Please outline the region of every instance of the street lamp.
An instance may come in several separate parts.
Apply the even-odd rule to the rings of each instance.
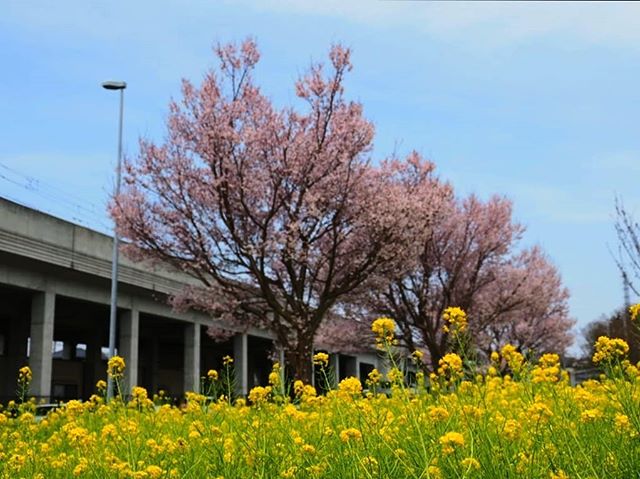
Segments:
[[[115,354],[116,325],[117,307],[117,291],[119,238],[118,237],[117,228],[114,228],[114,234],[112,258],[111,291],[109,331],[109,350],[108,354],[110,360]],[[120,81],[106,81],[102,83],[102,87],[108,90],[120,90],[120,96],[119,123],[118,142],[117,165],[115,193],[116,197],[120,193],[121,173],[122,143],[123,115],[123,97],[126,86],[126,82]],[[113,380],[109,375],[107,385],[107,401],[113,397]]]

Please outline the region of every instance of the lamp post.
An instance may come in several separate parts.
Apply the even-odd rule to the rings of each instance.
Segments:
[[[110,310],[108,355],[110,360],[115,354],[116,327],[117,305],[118,260],[119,242],[117,228],[114,228],[114,233],[112,259],[111,288]],[[115,193],[116,197],[120,193],[121,173],[122,148],[123,110],[123,99],[126,82],[120,81],[106,81],[102,83],[102,87],[108,90],[120,90],[120,96],[119,121],[117,163]],[[111,377],[108,377],[107,388],[107,401],[113,397],[113,381]]]

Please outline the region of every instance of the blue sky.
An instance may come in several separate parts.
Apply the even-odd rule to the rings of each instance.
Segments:
[[[249,35],[257,39],[263,56],[255,77],[274,102],[281,105],[294,101],[292,84],[312,61],[323,60],[330,45],[337,41],[353,48],[354,69],[347,81],[347,95],[364,103],[366,115],[377,124],[375,157],[417,149],[435,162],[441,177],[450,180],[461,194],[505,194],[514,201],[516,218],[528,227],[523,244],[541,244],[559,269],[572,294],[570,310],[581,326],[622,304],[621,280],[608,250],[616,248],[613,220],[614,195],[620,195],[629,209],[640,217],[640,134],[640,5],[597,3],[454,3],[346,1],[200,1],[128,2],[4,0],[0,22],[0,194],[54,214],[107,232],[110,225],[104,208],[114,180],[118,96],[99,87],[101,81],[113,78],[128,81],[125,99],[125,153],[134,154],[139,136],[162,139],[169,98],[177,96],[182,76],[197,82],[214,62],[211,47],[217,42],[238,41]]]

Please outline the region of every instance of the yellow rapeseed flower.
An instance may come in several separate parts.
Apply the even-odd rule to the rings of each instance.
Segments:
[[[427,467],[427,473],[429,478],[434,479],[442,479],[442,472],[440,468],[434,465],[431,465]]]
[[[640,303],[639,303],[632,305],[629,309],[630,317],[631,321],[636,321],[640,316]]]
[[[109,359],[108,363],[107,372],[110,377],[114,379],[117,379],[122,377],[124,373],[125,369],[125,362],[123,358],[119,356],[114,356]]]
[[[360,380],[355,377],[349,377],[344,379],[339,383],[338,387],[338,391],[345,394],[350,395],[357,395],[361,394],[362,390],[362,386]]]
[[[465,441],[463,435],[457,432],[450,431],[445,434],[438,439],[442,447],[442,451],[444,455],[454,452],[455,448],[464,446]]]
[[[277,387],[280,383],[280,375],[279,373],[275,371],[271,371],[269,374],[268,379],[269,384],[273,386],[273,387]]]
[[[189,392],[178,405],[167,392],[165,405],[154,407],[143,388],[131,388],[132,401],[126,406],[121,399],[108,404],[101,398],[68,402],[37,421],[34,415],[36,402],[16,400],[0,408],[0,476],[39,479],[93,475],[134,479],[178,479],[186,470],[195,477],[227,478],[258,476],[267,463],[269,477],[318,479],[352,471],[354,476],[422,477],[426,479],[473,478],[493,475],[547,479],[567,479],[574,474],[576,451],[585,450],[602,460],[591,462],[591,477],[627,477],[640,463],[632,453],[639,437],[636,426],[640,401],[640,372],[637,365],[621,357],[614,374],[571,386],[556,354],[544,354],[532,365],[521,363],[521,373],[501,376],[498,371],[509,363],[517,368],[522,356],[513,346],[506,346],[502,357],[497,350],[478,371],[493,367],[491,374],[460,376],[467,366],[461,355],[444,355],[427,384],[421,371],[416,374],[417,382],[410,387],[399,387],[408,380],[396,366],[401,351],[381,363],[386,369],[372,370],[366,383],[372,391],[364,397],[358,377],[347,378],[334,389],[318,396],[313,386],[292,380],[290,398],[281,375],[278,388],[266,385],[266,373],[261,387],[250,389],[249,399],[229,397],[233,390],[225,390],[223,398],[210,381],[214,374],[205,372],[203,380],[215,397]],[[607,337],[598,349],[603,361],[625,355],[626,347]],[[371,386],[385,383],[387,370],[395,383],[387,390]],[[176,393],[172,377],[160,381]],[[218,368],[217,380],[226,379],[228,370]]]
[[[379,383],[382,378],[382,374],[375,368],[369,372],[368,377],[368,381],[371,385],[375,385],[379,384]]]
[[[299,394],[298,394],[302,401],[305,402],[309,403],[314,401],[317,396],[317,392],[314,386],[306,384],[307,385],[304,385]]]
[[[361,462],[364,467],[367,468],[374,468],[378,466],[378,461],[372,456],[367,456],[363,458]]]
[[[474,470],[479,470],[481,466],[479,462],[476,458],[472,457],[468,457],[463,459],[462,459],[461,463],[460,463],[462,467],[466,469],[467,471]]]
[[[160,467],[156,465],[149,465],[145,470],[148,475],[150,479],[156,479],[160,478],[164,474],[164,470]]]
[[[463,364],[462,360],[460,356],[454,353],[448,353],[442,357],[439,361],[438,374],[451,380],[454,380],[463,377]]]
[[[103,393],[105,392],[107,388],[107,384],[106,381],[102,380],[98,380],[95,387],[96,387],[96,389],[99,393]]]
[[[19,369],[18,376],[18,382],[21,384],[28,384],[31,382],[33,375],[31,370],[29,366],[24,366]]]
[[[297,470],[297,466],[292,466],[287,469],[280,474],[283,479],[293,479],[295,476]]]
[[[271,386],[264,387],[260,386],[255,386],[249,393],[248,398],[251,403],[258,405],[267,401],[272,391]]]
[[[445,322],[443,329],[444,332],[453,334],[454,336],[465,332],[467,328],[467,319],[466,312],[462,309],[458,307],[449,307],[444,310],[442,317]]]
[[[517,420],[512,419],[508,419],[505,423],[503,429],[503,434],[507,439],[511,440],[515,439],[518,435],[520,430],[520,425]]]
[[[327,367],[329,363],[329,355],[323,352],[318,352],[320,353],[316,353],[313,357],[313,363],[317,366],[323,367]]]
[[[386,317],[380,317],[375,320],[372,324],[371,328],[372,332],[376,335],[376,342],[378,347],[382,348],[393,343],[395,335],[396,324],[394,320],[390,318]]]
[[[449,418],[449,413],[446,408],[439,406],[430,406],[427,410],[428,415],[431,420],[436,421],[443,421]]]
[[[539,365],[546,368],[551,367],[559,366],[560,362],[560,358],[558,354],[552,353],[546,353],[541,356],[538,361]]]
[[[625,430],[629,428],[630,426],[630,422],[628,416],[624,414],[618,413],[616,413],[614,421],[617,430]]]
[[[389,381],[393,384],[397,384],[401,383],[404,379],[404,374],[401,370],[396,367],[391,367],[387,373],[387,377]]]
[[[591,408],[593,409],[588,409],[582,412],[580,416],[580,420],[583,422],[591,422],[601,418],[603,415],[602,411],[596,408]]]
[[[79,463],[76,466],[73,471],[73,475],[77,477],[85,473],[89,468],[89,463],[87,459],[85,458],[81,458]]]
[[[148,407],[153,405],[152,401],[148,397],[148,392],[144,387],[136,386],[132,388],[131,394],[132,398],[130,405],[139,407],[143,406]]]
[[[516,347],[510,344],[507,344],[502,347],[501,352],[502,357],[504,358],[507,364],[511,369],[515,373],[519,372],[524,364],[524,356],[519,352],[518,352]]]
[[[144,400],[148,398],[148,393],[147,391],[144,387],[136,386],[132,388],[132,397],[137,400]]]
[[[532,377],[532,381],[535,383],[550,382],[548,383],[559,382],[561,370],[560,367],[560,357],[556,354],[543,354],[540,358],[536,367],[531,371]]]
[[[548,405],[542,402],[538,401],[533,404],[527,408],[527,413],[532,423],[538,423],[543,422],[549,417],[553,416],[553,412]]]
[[[314,454],[316,453],[316,449],[313,445],[307,444],[303,444],[302,447],[303,452],[307,453],[308,454]]]
[[[342,442],[347,442],[351,440],[358,440],[362,439],[362,434],[360,430],[353,428],[349,428],[342,430],[339,435],[340,438]]]
[[[629,352],[629,346],[623,339],[617,338],[610,338],[606,336],[600,336],[596,341],[594,348],[594,354],[591,360],[596,364],[604,362],[609,362],[621,359]]]

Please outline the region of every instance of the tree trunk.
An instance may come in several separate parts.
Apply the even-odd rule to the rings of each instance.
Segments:
[[[435,343],[431,344],[427,344],[430,355],[430,360],[433,372],[437,371],[439,364],[440,359],[443,357],[442,349]]]
[[[298,344],[296,348],[285,352],[286,360],[286,367],[289,368],[290,375],[294,380],[298,379],[307,384],[311,384],[312,380],[312,355],[313,351],[311,339],[307,340],[307,338],[299,338]]]

